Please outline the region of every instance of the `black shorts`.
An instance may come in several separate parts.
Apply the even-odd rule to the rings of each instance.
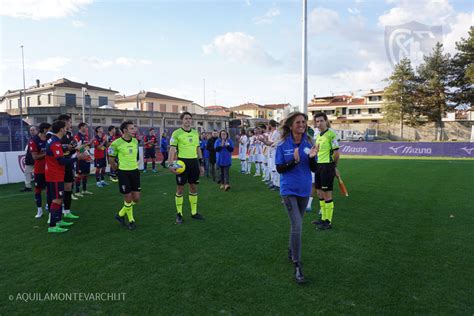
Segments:
[[[90,162],[85,160],[79,160],[77,164],[77,173],[81,175],[86,175],[90,174]]]
[[[127,171],[129,170],[120,170],[120,168],[117,172],[120,193],[125,194],[127,194],[131,192],[140,192],[141,190],[140,179],[140,173],[138,169]]]
[[[95,159],[94,162],[94,167],[97,168],[105,168],[107,165],[106,158],[98,158],[100,159]]]
[[[65,165],[65,170],[64,183],[70,183],[74,182],[74,168],[73,164],[69,164]]]
[[[156,152],[155,148],[146,148],[145,150],[144,157],[145,159],[150,158],[156,158]]]
[[[46,183],[45,176],[44,172],[43,174],[39,174],[35,173],[34,176],[34,186],[35,188],[44,189],[46,188]]]
[[[47,182],[47,193],[48,201],[51,201],[55,199],[62,199],[64,195],[64,182]]]
[[[186,166],[184,172],[178,175],[176,175],[176,181],[177,185],[185,185],[186,183],[193,184],[199,184],[200,168],[199,161],[197,158],[193,159],[187,159],[177,158],[180,160],[184,162]]]
[[[319,164],[318,162],[315,177],[315,188],[324,191],[333,191],[333,188],[334,178],[336,174],[335,171],[335,165],[332,163],[327,163]]]

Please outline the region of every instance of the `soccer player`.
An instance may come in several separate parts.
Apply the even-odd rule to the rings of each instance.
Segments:
[[[147,164],[151,159],[152,165],[152,170],[155,174],[156,172],[156,153],[155,144],[157,143],[157,139],[154,128],[150,128],[149,130],[149,134],[143,137],[144,147],[145,152],[144,155],[144,167],[143,172],[146,173],[147,171]]]
[[[59,120],[55,120],[52,125],[52,132],[54,133],[48,141],[46,145],[45,168],[45,177],[47,184],[47,193],[51,202],[50,213],[50,218],[48,232],[51,233],[62,233],[67,231],[68,229],[63,227],[71,226],[73,223],[63,221],[61,209],[62,207],[64,192],[65,165],[71,165],[76,159],[76,154],[74,154],[70,157],[65,157],[63,151],[62,139],[66,133],[66,122]]]
[[[116,130],[115,126],[112,125],[108,127],[107,146],[107,153],[106,151],[107,156],[108,149],[111,143],[118,138],[119,138],[116,134]],[[115,171],[109,163],[109,169],[110,167],[109,173],[109,177],[112,182],[118,182],[118,180]],[[119,160],[115,159],[117,163],[119,162],[117,161]]]
[[[256,165],[255,152],[255,139],[254,130],[250,129],[248,131],[248,139],[249,137],[248,146],[248,157],[247,170],[247,174],[251,174],[251,171],[252,163],[255,163]]]
[[[215,148],[219,155],[217,159],[217,164],[220,169],[221,179],[221,183],[220,188],[226,191],[230,189],[229,177],[229,173],[232,162],[232,155],[234,148],[233,143],[229,137],[228,131],[222,130],[219,135],[219,139],[215,142]]]
[[[105,173],[107,164],[105,154],[105,147],[107,143],[107,137],[104,135],[102,126],[98,126],[94,129],[96,134],[93,141],[94,151],[94,161],[96,182],[98,187],[103,187],[106,185],[105,178]]]
[[[140,173],[138,169],[137,154],[138,156],[138,140],[134,137],[136,129],[132,121],[126,121],[121,124],[120,129],[122,132],[122,136],[114,141],[109,147],[108,151],[109,157],[109,162],[112,168],[117,171],[118,180],[120,193],[123,194],[124,204],[120,211],[115,215],[115,219],[117,219],[122,226],[126,226],[125,215],[128,217],[128,228],[133,231],[136,227],[136,224],[133,213],[134,205],[139,202],[140,198],[141,185],[140,184]],[[116,158],[118,158],[118,168],[117,165]]]
[[[280,193],[288,213],[290,221],[290,234],[288,254],[289,260],[293,263],[295,270],[295,281],[298,283],[304,283],[305,281],[301,265],[301,250],[302,222],[312,185],[311,176],[311,170],[316,170],[316,163],[314,159],[317,153],[317,148],[312,144],[311,140],[306,133],[307,115],[299,112],[294,112],[289,114],[282,127],[282,140],[277,147],[275,160],[277,172],[281,174],[281,184]]]
[[[160,151],[162,155],[162,160],[161,164],[163,168],[166,168],[166,163],[168,159],[168,141],[166,132],[163,132],[162,135],[160,145]]]
[[[74,163],[70,164],[66,164],[64,168],[65,171],[64,176],[64,207],[63,214],[65,218],[76,219],[80,216],[74,215],[71,211],[71,204],[73,199],[76,200],[78,198],[72,195],[72,187],[74,180]],[[72,134],[72,120],[70,116],[66,114],[60,115],[57,119],[65,122],[66,133],[62,136],[61,142],[64,156],[69,159],[75,152],[77,144]]]
[[[247,159],[246,154],[247,156],[248,137],[247,137],[245,129],[242,129],[241,132],[239,139],[239,158],[241,162],[241,173],[245,174],[247,170]]]
[[[199,182],[199,176],[204,174],[203,160],[199,142],[199,135],[197,131],[192,128],[192,114],[188,112],[183,112],[180,116],[182,123],[182,127],[174,131],[170,140],[170,148],[168,164],[170,171],[176,175],[177,188],[175,201],[177,213],[176,224],[183,224],[183,211],[182,213],[184,186],[189,182],[189,200],[191,207],[192,218],[198,220],[203,220],[204,218],[197,210],[198,197],[197,186]],[[173,161],[177,158],[185,163],[186,167],[184,173],[178,174],[174,166]]]
[[[34,160],[34,192],[35,200],[37,208],[37,213],[35,218],[41,218],[43,214],[42,203],[42,190],[46,188],[45,169],[45,162],[47,134],[51,127],[51,124],[47,123],[41,123],[39,126],[39,133],[31,138],[28,146]]]
[[[314,120],[319,132],[316,137],[316,147],[318,148],[317,161],[317,167],[315,175],[315,186],[317,190],[317,194],[319,199],[322,212],[322,216],[321,221],[314,221],[312,223],[317,225],[319,229],[324,230],[332,229],[332,222],[334,207],[333,197],[332,193],[333,189],[334,177],[338,175],[337,166],[339,158],[339,145],[337,139],[337,135],[334,130],[329,128],[329,122],[326,114],[322,112],[319,112],[314,115]]]
[[[78,126],[79,131],[74,137],[79,147],[78,150],[82,153],[83,151],[82,159],[78,159],[77,168],[77,172],[75,184],[76,186],[76,191],[75,196],[83,197],[85,193],[90,195],[94,193],[87,191],[88,176],[90,173],[90,166],[91,158],[88,150],[90,147],[90,143],[89,138],[87,134],[87,130],[88,126],[85,122],[81,122]],[[82,194],[80,191],[81,181],[82,183]]]

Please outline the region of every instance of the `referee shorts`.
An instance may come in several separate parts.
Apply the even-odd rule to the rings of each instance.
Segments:
[[[318,162],[314,180],[315,186],[315,188],[324,191],[333,191],[334,178],[336,174],[335,171],[335,167],[334,163],[319,163]]]
[[[177,158],[180,160],[184,162],[186,166],[184,172],[178,175],[176,175],[176,181],[177,185],[183,186],[187,183],[192,184],[199,184],[200,168],[199,161],[197,158],[191,159]]]
[[[140,177],[140,173],[138,169],[132,170],[122,170],[118,169],[117,173],[119,188],[120,193],[125,194],[127,194],[131,192],[140,192],[141,190]]]

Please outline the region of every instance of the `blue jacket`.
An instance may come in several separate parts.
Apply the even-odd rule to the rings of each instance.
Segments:
[[[231,166],[232,162],[232,153],[234,149],[233,142],[229,139],[227,139],[228,145],[224,147],[222,143],[221,139],[218,139],[215,144],[215,148],[217,153],[219,153],[218,157],[216,157],[216,161],[217,165],[222,167],[225,166]]]
[[[279,144],[276,151],[275,163],[277,166],[286,164],[294,160],[294,152],[295,148],[299,148],[300,162],[295,166],[289,170],[281,173],[280,188],[280,193],[282,196],[291,195],[302,197],[310,197],[312,186],[312,179],[310,165],[309,150],[312,148],[312,144],[307,140],[306,134],[304,134],[302,142],[299,145],[294,143],[292,135],[290,135]]]
[[[204,159],[208,159],[209,157],[209,152],[206,147],[207,143],[207,140],[200,140],[200,146],[202,153]]]
[[[168,150],[168,139],[166,137],[162,137],[161,142],[160,148],[160,152],[167,152]]]

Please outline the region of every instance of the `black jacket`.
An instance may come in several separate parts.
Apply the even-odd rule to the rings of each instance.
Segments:
[[[216,137],[212,137],[207,141],[206,148],[209,152],[209,162],[215,164],[216,162],[216,151],[214,147],[215,143],[216,142],[218,138]]]

